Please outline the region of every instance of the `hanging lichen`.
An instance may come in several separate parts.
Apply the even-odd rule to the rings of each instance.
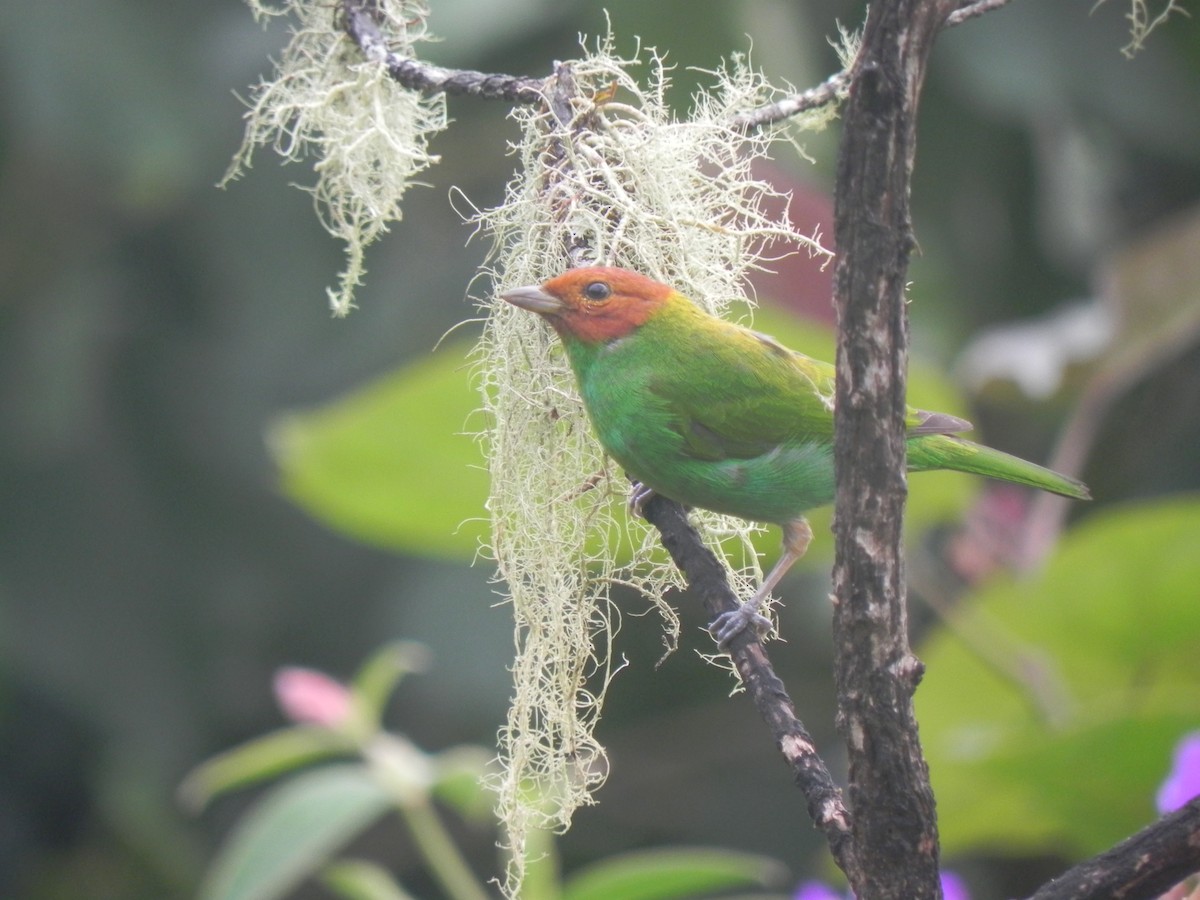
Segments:
[[[288,162],[312,157],[317,180],[310,188],[318,217],[329,232],[344,242],[347,260],[336,289],[327,290],[334,314],[344,316],[352,307],[353,292],[364,274],[364,249],[389,229],[389,223],[401,220],[401,199],[416,176],[438,160],[427,151],[430,137],[447,126],[444,95],[426,95],[401,87],[391,78],[381,58],[367,59],[347,35],[336,29],[332,6],[312,0],[286,0],[277,8],[259,0],[247,0],[259,19],[292,14],[297,22],[272,79],[261,81],[253,91],[243,143],[223,181],[229,182],[249,167],[256,146],[270,146]],[[373,12],[389,40],[387,50],[403,57],[413,56],[415,45],[428,39],[426,4],[412,0],[375,0]]]
[[[619,617],[608,596],[613,583],[631,584],[664,614],[671,643],[679,622],[663,598],[681,581],[652,533],[623,509],[629,484],[593,437],[559,343],[540,321],[502,303],[491,304],[477,362],[491,429],[484,436],[491,478],[492,552],[513,611],[516,626],[513,701],[499,741],[502,770],[495,783],[513,857],[507,889],[512,894],[522,875],[524,838],[530,829],[565,829],[578,805],[588,803],[607,774],[606,754],[593,735],[614,663],[610,650]],[[503,204],[479,217],[495,241],[490,274],[497,290],[542,281],[572,265],[568,247],[597,262],[630,267],[676,286],[718,314],[743,294],[746,276],[776,254],[805,249],[824,254],[815,238],[797,233],[783,213],[785,198],[756,175],[754,163],[786,134],[781,127],[745,134],[733,125],[735,114],[769,101],[774,93],[739,57],[714,74],[715,90],[698,96],[688,120],[676,121],[667,105],[668,73],[659,57],[650,52],[644,86],[630,75],[640,60],[616,58],[607,40],[571,68],[577,95],[573,123],[562,123],[545,108],[519,109],[521,165]],[[753,525],[699,511],[692,516],[732,571],[734,589],[749,594],[761,575],[749,541]],[[618,566],[613,549],[627,530],[634,549],[632,560]]]

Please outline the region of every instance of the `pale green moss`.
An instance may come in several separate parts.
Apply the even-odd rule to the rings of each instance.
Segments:
[[[1187,12],[1178,0],[1161,0],[1156,5],[1144,0],[1130,0],[1131,7],[1127,17],[1130,24],[1130,41],[1121,51],[1128,59],[1144,48],[1145,41],[1154,30],[1165,23],[1173,13],[1187,15]]]
[[[347,261],[335,288],[327,291],[334,314],[343,315],[352,308],[354,288],[362,281],[365,248],[401,218],[401,199],[415,177],[438,159],[427,151],[430,138],[448,124],[443,95],[426,96],[395,84],[380,60],[366,60],[348,36],[334,29],[334,7],[323,0],[285,0],[278,6],[247,0],[258,18],[291,14],[295,20],[290,41],[276,65],[273,79],[260,81],[251,98],[244,141],[223,181],[228,182],[249,167],[255,147],[270,146],[288,162],[311,158],[317,181],[309,187],[317,214],[326,229],[345,243]],[[425,26],[427,7],[413,0],[376,0],[390,51],[408,57],[417,43],[429,39]]]
[[[622,509],[629,485],[593,437],[563,353],[552,333],[537,317],[497,301],[490,306],[477,367],[492,428],[484,437],[491,476],[492,554],[510,601],[516,626],[513,701],[499,741],[502,771],[494,781],[513,859],[505,892],[515,893],[523,872],[525,836],[533,829],[566,829],[577,806],[590,802],[607,775],[606,755],[593,733],[615,664],[610,651],[620,618],[608,595],[614,582],[635,586],[665,617],[670,647],[676,640],[679,620],[664,598],[681,580],[649,529]],[[573,67],[581,96],[602,98],[576,113],[595,113],[594,126],[563,149],[564,162],[547,169],[551,124],[544,109],[518,109],[520,166],[503,205],[478,217],[495,242],[490,269],[497,290],[542,281],[569,267],[565,238],[591,249],[592,260],[633,268],[671,283],[717,314],[744,293],[746,274],[781,252],[826,252],[787,221],[781,196],[752,166],[796,122],[744,135],[730,125],[734,116],[777,97],[740,56],[714,74],[715,90],[696,97],[691,117],[677,121],[667,107],[668,70],[652,51],[642,60],[617,58],[607,40]],[[745,522],[697,511],[693,518],[730,567],[735,589],[748,596],[761,576]],[[617,567],[609,550],[626,529],[636,550],[631,562]],[[643,83],[630,73],[640,65],[647,70]]]

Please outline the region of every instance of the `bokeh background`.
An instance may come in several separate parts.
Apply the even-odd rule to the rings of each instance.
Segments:
[[[427,358],[446,330],[479,314],[467,293],[487,248],[456,213],[452,186],[480,208],[499,202],[514,162],[505,145],[517,135],[500,104],[452,98],[453,125],[433,145],[443,159],[407,197],[405,219],[371,253],[357,312],[332,320],[323,294],[341,264],[340,247],[319,228],[309,195],[290,187],[311,174],[260,152],[251,172],[224,191],[215,188],[241,138],[243,96],[284,44],[281,27],[263,28],[235,1],[96,0],[80,4],[12,3],[0,7],[0,897],[152,898],[192,896],[212,853],[251,798],[226,797],[196,817],[174,797],[183,774],[209,755],[282,723],[269,687],[279,665],[305,664],[345,677],[384,640],[406,637],[429,645],[434,666],[400,690],[389,720],[424,747],[493,743],[507,699],[511,628],[486,562],[384,549],[345,536],[287,499],[266,437],[281,415],[322,405],[402,365]],[[1004,378],[982,379],[961,355],[985,329],[1097,297],[1124,247],[1164,244],[1195,212],[1200,190],[1200,22],[1177,16],[1130,62],[1124,0],[1016,5],[941,36],[922,107],[914,208],[920,251],[913,265],[913,353],[925,365],[978,390],[967,409],[988,442],[1043,460],[1097,361],[1085,358],[1035,399]],[[602,735],[614,768],[598,807],[581,812],[562,846],[568,868],[628,848],[687,843],[759,850],[783,860],[797,877],[823,871],[817,839],[761,725],[721,672],[700,662],[699,612],[685,611],[685,648],[656,669],[661,646],[655,617],[626,617],[618,650],[631,663],[611,687]],[[771,78],[808,86],[837,66],[825,38],[862,15],[856,2],[612,2],[607,7],[620,51],[633,52],[635,36],[669,54],[682,115],[692,87],[731,50],[748,50]],[[1155,354],[1103,412],[1083,472],[1098,498],[1081,516],[1121,502],[1200,489],[1200,348],[1188,341]],[[556,0],[431,0],[432,62],[487,71],[540,74],[605,28],[602,4]],[[836,758],[825,616],[814,602],[788,619],[776,661],[819,739]],[[815,166],[785,154],[774,174],[827,233],[837,126],[806,141]],[[761,300],[829,322],[828,274],[804,267],[757,285]],[[983,855],[963,863],[997,891],[1026,889],[1057,862],[996,866]],[[369,836],[367,848],[401,872],[412,858],[398,829]],[[823,598],[829,546],[786,595]],[[493,833],[464,826],[459,835],[483,871],[494,864]]]

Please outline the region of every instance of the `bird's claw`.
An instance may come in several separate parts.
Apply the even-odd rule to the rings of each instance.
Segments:
[[[735,638],[749,627],[759,641],[771,631],[772,623],[768,618],[757,611],[758,604],[752,601],[741,604],[738,608],[718,615],[707,628],[716,641],[719,647],[724,648]]]
[[[643,506],[655,496],[655,491],[638,481],[633,481],[630,496],[628,502],[628,506],[630,513],[638,517],[643,517]]]

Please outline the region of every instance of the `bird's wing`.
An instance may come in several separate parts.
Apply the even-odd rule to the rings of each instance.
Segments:
[[[688,337],[689,356],[701,362],[701,370],[693,366],[670,367],[657,373],[648,387],[672,413],[673,426],[684,440],[684,451],[698,460],[753,459],[788,442],[832,442],[835,386],[835,366],[789,349],[768,336],[730,323],[721,323],[719,329],[706,329]],[[952,434],[972,429],[970,423],[954,416],[909,408],[906,418],[909,435]]]
[[[767,336],[724,322],[719,327],[689,336],[688,351],[693,365],[663,368],[651,381],[648,388],[672,414],[673,426],[683,438],[685,451],[694,458],[711,460],[755,458],[785,443],[809,439],[828,442],[832,439],[834,367],[790,350]]]

